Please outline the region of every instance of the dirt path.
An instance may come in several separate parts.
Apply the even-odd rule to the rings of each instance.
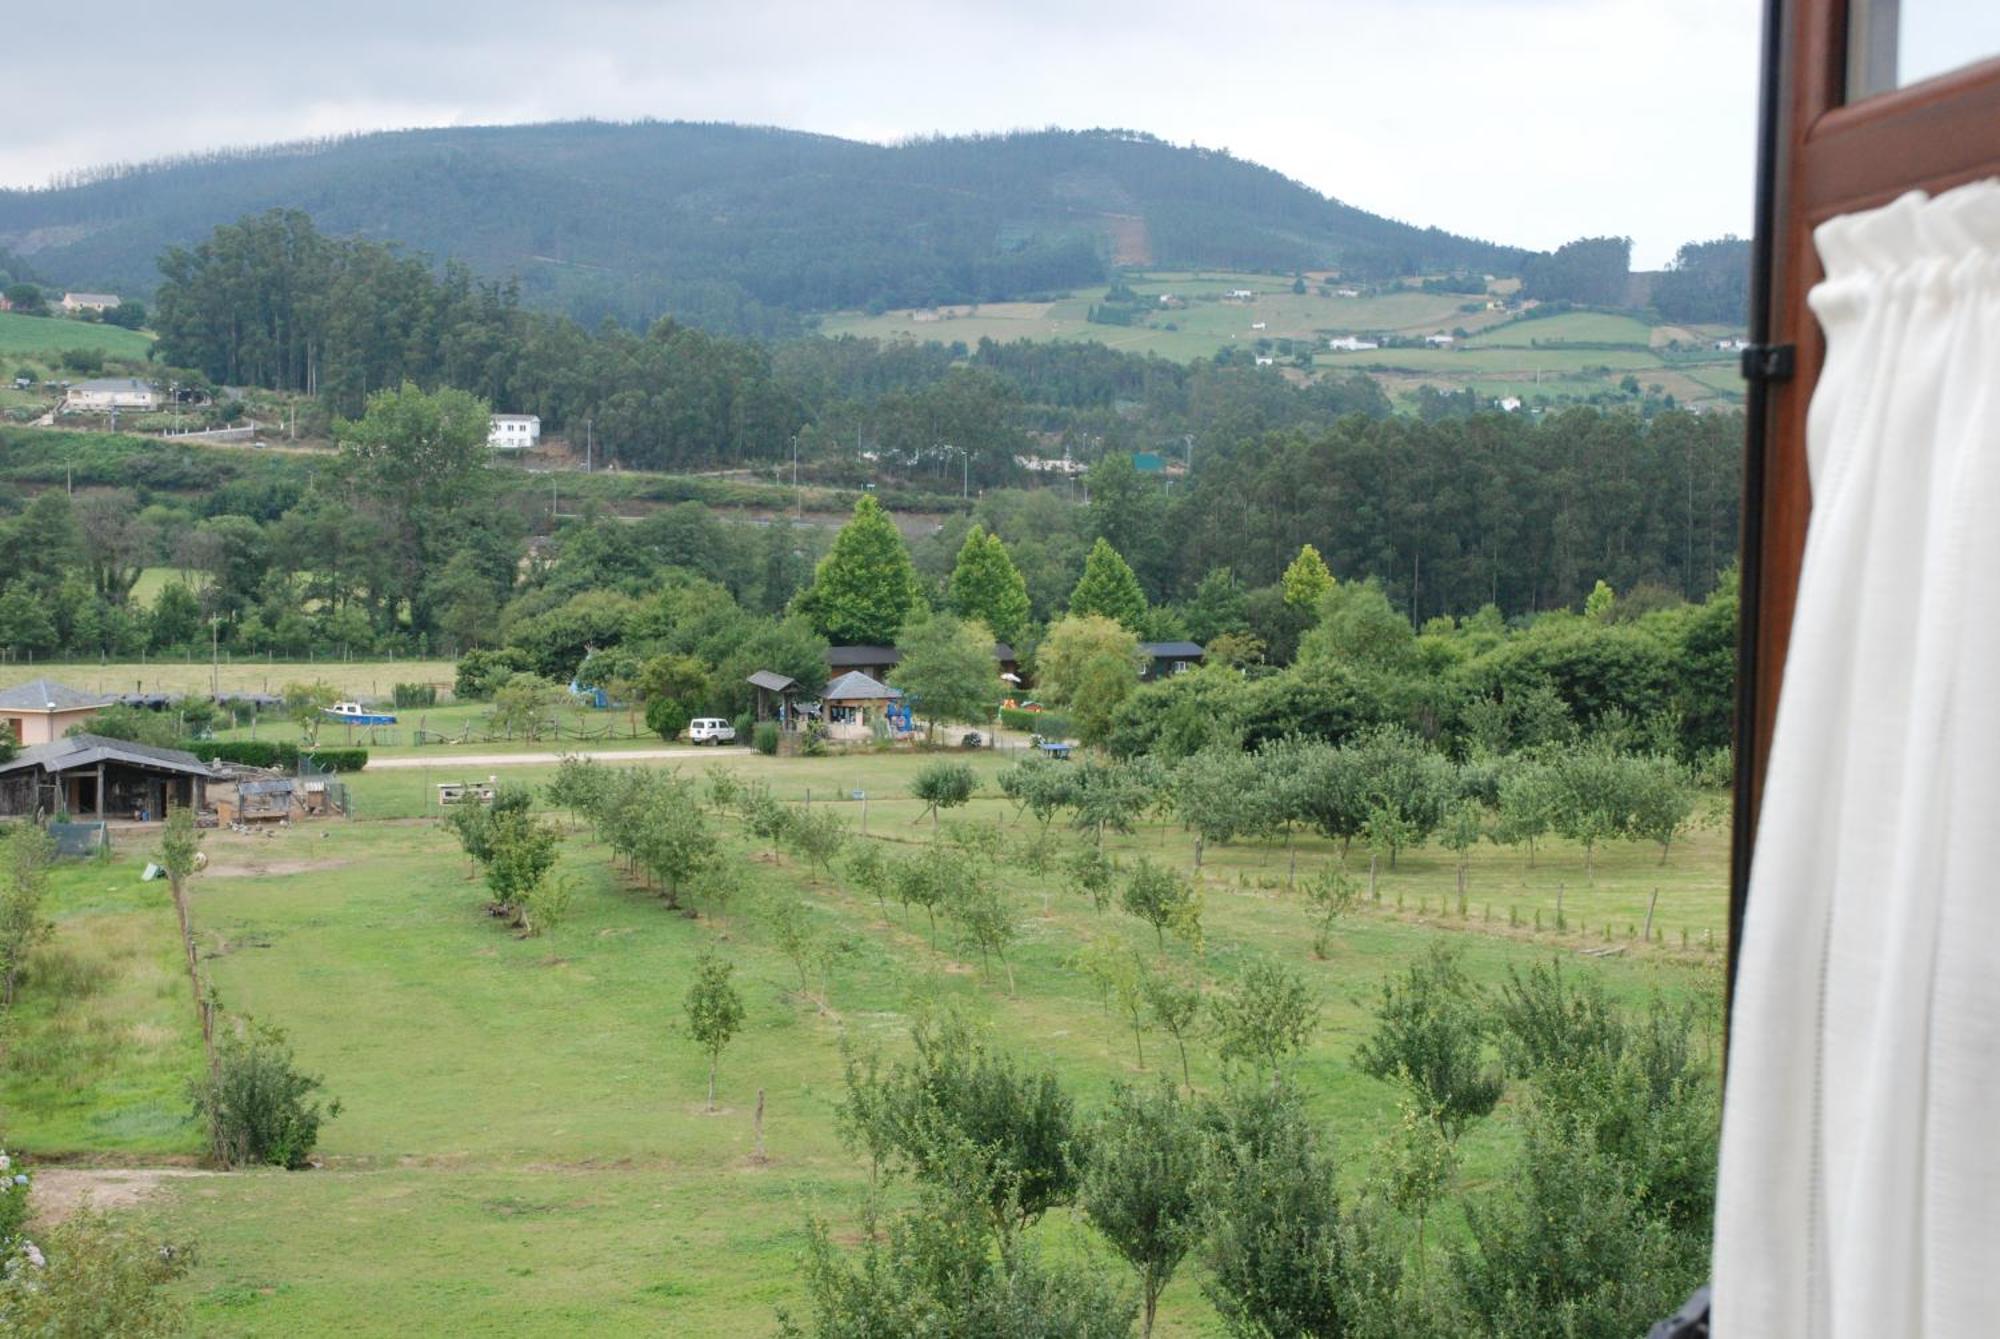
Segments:
[[[742,756],[751,751],[744,747],[704,747],[681,746],[643,749],[594,751],[590,750],[467,754],[409,755],[388,757],[372,756],[367,765],[368,771],[426,768],[463,768],[523,765],[552,765],[564,756],[609,763],[625,761],[653,761],[669,759],[688,759],[707,756]]]
[[[154,1195],[168,1180],[216,1176],[222,1173],[189,1168],[122,1168],[104,1169],[45,1166],[33,1169],[32,1203],[35,1222],[44,1226],[59,1224],[85,1205],[100,1210],[124,1209],[137,1205]]]

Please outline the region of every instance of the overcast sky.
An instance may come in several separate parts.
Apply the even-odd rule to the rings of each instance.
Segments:
[[[740,120],[884,141],[922,133],[1113,125],[1234,151],[1366,210],[1495,240],[1544,248],[1581,235],[1631,235],[1639,267],[1662,265],[1682,241],[1749,231],[1759,6],[1751,0],[936,0],[650,0],[408,0],[299,5],[230,0],[110,0],[91,11],[88,45],[9,62],[0,90],[0,184],[39,185],[66,168],[358,130],[590,117]]]

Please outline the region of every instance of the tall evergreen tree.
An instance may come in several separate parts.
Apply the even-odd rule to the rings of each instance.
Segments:
[[[1001,641],[1013,642],[1025,628],[1031,607],[1025,580],[999,537],[976,524],[961,545],[949,585],[950,608],[963,619],[981,621]]]
[[[812,585],[799,598],[797,608],[834,644],[891,644],[921,595],[909,551],[888,514],[872,496],[863,496],[856,504],[849,522],[841,529],[826,557],[817,566]]]
[[[1132,569],[1108,541],[1101,537],[1095,542],[1086,559],[1084,571],[1070,598],[1069,611],[1072,616],[1095,614],[1112,619],[1130,628],[1138,629],[1147,609],[1145,596]]]

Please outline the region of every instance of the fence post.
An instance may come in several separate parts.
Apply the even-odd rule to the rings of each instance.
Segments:
[[[1377,886],[1377,873],[1379,853],[1371,853],[1368,878],[1369,878],[1369,896],[1371,901],[1379,902],[1380,898]]]
[[[1660,891],[1657,886],[1652,890],[1644,923],[1644,937],[1649,941],[1651,940],[1654,915],[1654,911]]]

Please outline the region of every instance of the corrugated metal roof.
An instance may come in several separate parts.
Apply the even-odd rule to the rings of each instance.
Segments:
[[[1203,647],[1191,641],[1182,640],[1142,643],[1139,648],[1142,654],[1154,659],[1189,658],[1199,658],[1205,655]]]
[[[84,734],[22,749],[12,760],[0,765],[0,774],[35,767],[52,772],[94,766],[100,762],[117,762],[140,767],[206,777],[215,775],[213,769],[192,754],[178,750]]]
[[[795,680],[771,671],[759,670],[747,676],[747,682],[754,686],[769,691],[782,693],[796,686]]]

